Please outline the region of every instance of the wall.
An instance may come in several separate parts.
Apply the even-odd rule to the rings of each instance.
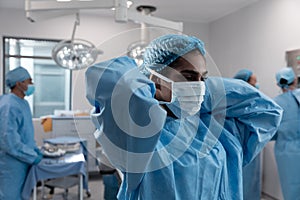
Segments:
[[[258,78],[261,90],[270,97],[274,97],[279,94],[280,89],[276,86],[275,77],[275,73],[281,68],[286,66],[285,55],[285,51],[300,48],[300,28],[298,25],[300,17],[300,1],[296,0],[262,0],[247,7],[229,15],[221,19],[215,21],[210,24],[210,51],[222,75],[226,77],[231,77],[237,72],[239,68],[246,67],[254,71]],[[264,178],[263,191],[279,199],[283,199],[281,193],[273,151],[273,142],[266,147],[264,154]]]
[[[242,67],[247,67],[253,70],[257,75],[263,92],[272,97],[276,96],[279,92],[279,88],[275,85],[275,73],[281,68],[286,66],[285,55],[285,51],[293,49],[300,48],[300,28],[297,24],[300,17],[300,1],[294,0],[262,0],[249,6],[219,20],[215,21],[210,24],[210,48],[214,59],[223,75],[227,77],[231,77]]]
[[[209,53],[209,44],[210,40],[209,33],[209,24],[207,23],[200,23],[188,22],[184,22],[184,32],[185,34],[194,36],[202,40],[205,44],[206,49]]]

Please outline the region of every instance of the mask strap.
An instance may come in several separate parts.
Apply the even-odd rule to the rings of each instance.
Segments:
[[[154,75],[159,78],[166,82],[171,84],[171,96],[172,94],[171,100],[170,102],[160,101],[159,100],[159,104],[168,104],[174,102],[173,89],[173,87],[174,81],[173,81],[166,77],[147,67],[145,68],[153,75]]]
[[[170,79],[162,75],[151,69],[147,67],[146,69],[152,74],[163,80],[168,83],[172,83],[175,82]]]

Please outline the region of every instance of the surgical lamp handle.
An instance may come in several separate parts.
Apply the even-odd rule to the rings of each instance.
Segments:
[[[149,35],[147,29],[147,24],[144,22],[140,22],[141,26],[141,41],[144,41],[142,42],[148,43],[149,41]],[[142,15],[146,15],[150,16],[152,12],[153,12],[157,9],[155,7],[151,6],[139,6],[138,8],[137,6],[137,11],[139,11]]]
[[[76,19],[74,24],[73,29],[71,40],[71,43],[73,43],[75,35],[76,29],[77,26],[80,25],[80,19],[78,11],[76,14]]]

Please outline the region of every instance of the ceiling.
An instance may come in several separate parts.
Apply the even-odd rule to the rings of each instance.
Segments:
[[[158,17],[176,21],[189,22],[210,22],[215,20],[253,3],[260,0],[132,0],[134,5],[129,9],[133,10],[140,5],[149,5],[154,6],[158,9],[152,15]],[[8,8],[19,9],[24,10],[24,4],[25,0],[0,0],[0,8]]]

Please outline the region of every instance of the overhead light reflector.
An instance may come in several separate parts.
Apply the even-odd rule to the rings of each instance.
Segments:
[[[68,69],[74,70],[83,69],[90,66],[91,65],[96,61],[98,55],[103,53],[102,51],[97,49],[93,44],[85,40],[79,39],[75,39],[77,40],[66,40],[62,41],[55,46],[52,51],[52,57],[57,64],[62,67]]]

